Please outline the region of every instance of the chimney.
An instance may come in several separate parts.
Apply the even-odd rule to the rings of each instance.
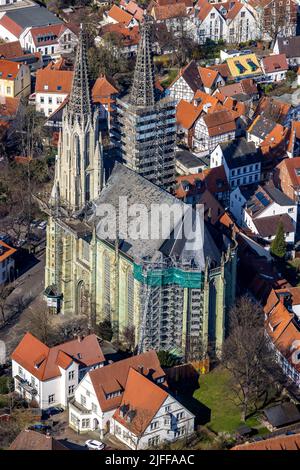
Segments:
[[[81,335],[77,335],[79,336],[77,338],[79,343],[83,342],[82,341],[82,339]]]

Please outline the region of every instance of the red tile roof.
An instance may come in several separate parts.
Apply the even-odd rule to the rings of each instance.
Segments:
[[[35,27],[31,28],[30,32],[32,36],[34,44],[37,46],[41,45],[45,46],[57,43],[60,36],[67,28],[67,26],[63,24],[54,24],[50,25],[38,27]],[[44,40],[40,43],[38,40],[39,37],[47,37],[45,36],[49,36],[48,40]],[[51,39],[50,37],[51,35],[52,37]]]
[[[184,100],[181,100],[178,104],[176,110],[176,116],[177,124],[181,126],[181,127],[185,129],[189,129],[194,126],[195,123],[199,117],[202,111],[202,107],[201,106],[197,107],[192,103],[190,103]]]
[[[124,426],[136,435],[138,436],[142,435],[168,397],[168,393],[143,375],[138,372],[134,369],[130,368],[128,375],[126,384],[120,407],[122,407],[124,405],[129,407],[128,411],[132,411],[135,413],[133,419],[130,421],[126,420],[127,416],[122,417],[120,413],[120,408],[115,411],[113,418]]]
[[[59,377],[61,374],[59,367],[66,369],[73,361],[84,366],[92,366],[104,362],[105,358],[99,345],[96,335],[92,334],[80,340],[76,339],[50,348],[36,338],[30,333],[27,332],[17,347],[13,352],[11,358],[40,380],[48,380],[52,378]]]
[[[36,72],[36,84],[35,93],[50,93],[69,94],[71,90],[74,71],[56,70],[50,70],[46,68],[45,69],[41,69]]]
[[[159,6],[155,6],[153,10],[154,10],[154,16],[156,20],[158,20],[163,21],[168,19],[187,16],[185,3],[183,1],[182,3],[168,4],[169,5]]]
[[[11,41],[13,42],[8,42],[1,44],[0,45],[0,56],[1,58],[10,59],[18,57],[23,56],[23,52],[19,41]]]
[[[292,187],[296,189],[300,187],[300,155],[299,157],[289,158],[284,159],[281,163],[280,161],[278,167],[280,171],[282,167],[286,167],[290,180]]]
[[[10,18],[4,14],[0,20],[0,25],[2,26],[10,32],[16,37],[20,37],[21,33],[23,32],[23,28],[19,25],[16,23]]]
[[[48,436],[36,431],[26,429],[26,430],[21,431],[11,444],[9,450],[13,451],[18,450],[37,450],[41,451],[48,450],[46,451],[53,450],[57,451],[62,450],[70,450],[60,442],[55,439],[51,436]]]
[[[218,71],[211,69],[207,67],[199,67],[199,71],[201,79],[203,83],[204,87],[208,88],[212,88],[219,74]]]
[[[0,59],[0,79],[11,80],[15,80],[19,72],[19,70],[22,64],[4,59]]]
[[[107,15],[119,23],[124,23],[122,24],[128,25],[132,19],[132,15],[120,8],[116,5],[113,5],[111,9],[107,12]]]
[[[131,28],[126,28],[121,22],[116,24],[107,24],[102,27],[100,33],[102,37],[109,33],[113,33],[120,38],[121,42],[124,47],[129,46],[137,45],[140,40],[139,27],[135,26]]]
[[[0,97],[0,118],[2,118],[6,120],[13,119],[17,114],[20,104],[20,100],[19,98],[7,97]]]
[[[145,353],[125,359],[95,370],[89,372],[89,376],[95,391],[102,411],[112,410],[119,406],[122,400],[122,395],[124,391],[130,367],[138,370],[142,370],[145,376],[149,375],[154,380],[166,376],[160,365],[159,360],[155,351],[147,351]],[[109,398],[106,394],[119,391],[120,395]]]
[[[188,195],[196,194],[204,192],[205,189],[207,189],[213,194],[228,192],[230,188],[227,179],[223,164],[221,166],[213,168],[206,169],[200,173],[196,174],[180,176],[176,178],[176,188],[175,193],[177,198],[183,198]],[[186,192],[181,184],[186,181],[190,184],[190,189]],[[199,180],[203,182],[203,186],[200,188],[196,188],[196,182]]]
[[[236,130],[236,125],[235,120],[231,112],[227,110],[221,110],[204,116],[203,119],[208,129],[209,136],[215,136],[228,133]]]
[[[251,451],[251,450],[258,451],[264,451],[269,450],[273,451],[280,450],[280,451],[285,450],[293,450],[300,451],[300,434],[296,434],[294,435],[282,435],[274,437],[257,442],[251,442],[235,446],[230,450],[237,451],[244,451],[242,450]]]
[[[266,73],[278,72],[282,71],[286,71],[290,68],[289,67],[286,56],[285,54],[278,54],[274,55],[271,55],[266,57],[262,59],[264,69]]]
[[[103,75],[97,79],[92,89],[92,98],[94,103],[97,102],[101,102],[101,99],[105,98],[109,98],[113,95],[117,94],[118,93],[118,89],[109,81],[105,75]]]

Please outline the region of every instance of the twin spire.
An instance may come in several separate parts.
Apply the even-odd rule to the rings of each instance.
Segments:
[[[81,23],[80,28],[79,39],[77,48],[76,55],[73,80],[68,107],[68,111],[74,115],[80,117],[91,114],[91,98],[90,94],[88,70],[87,51],[85,36],[82,25]]]
[[[137,106],[153,106],[155,102],[154,70],[151,41],[152,29],[152,23],[149,17],[145,15],[144,21],[140,28],[141,32],[141,36],[137,51],[136,64],[134,74],[133,83],[130,95],[130,104]]]

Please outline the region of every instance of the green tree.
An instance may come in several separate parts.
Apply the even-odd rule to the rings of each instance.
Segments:
[[[113,330],[111,322],[109,319],[107,319],[102,322],[100,322],[97,329],[98,329],[97,333],[102,339],[110,342],[113,336]]]
[[[162,367],[172,367],[178,365],[180,362],[179,358],[178,358],[173,354],[168,351],[162,350],[157,353],[160,363]]]
[[[285,257],[286,251],[286,246],[284,229],[283,224],[284,223],[280,222],[277,229],[276,235],[274,239],[271,244],[270,251],[273,256],[277,258],[282,259]]]

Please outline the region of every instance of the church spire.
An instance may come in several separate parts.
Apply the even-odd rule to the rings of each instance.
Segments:
[[[82,25],[81,23],[75,62],[73,82],[69,101],[68,111],[74,115],[81,117],[87,115],[91,113],[91,102],[89,84],[88,71],[87,54],[85,36]]]
[[[141,26],[141,36],[138,48],[133,83],[130,96],[130,104],[137,106],[153,106],[155,101],[154,82],[154,68],[152,55],[151,36],[151,31],[152,25],[148,16],[144,16],[144,22]]]

